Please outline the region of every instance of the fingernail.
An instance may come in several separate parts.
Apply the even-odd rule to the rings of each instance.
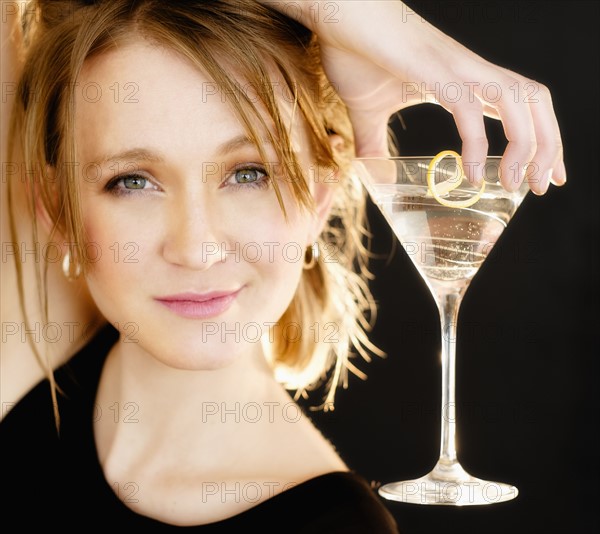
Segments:
[[[538,194],[541,195],[545,194],[547,191],[552,177],[553,169],[551,168],[544,173],[540,181],[540,185]]]
[[[518,183],[514,184],[515,186],[513,190],[515,191],[519,189],[521,185],[525,180],[527,176],[527,173],[528,165],[523,165],[520,169],[518,176]]]
[[[558,176],[555,180],[556,184],[559,185],[563,185],[566,183],[567,179],[566,169],[565,166],[564,161],[561,160],[561,161],[558,168],[559,169]]]
[[[505,182],[504,186],[506,190],[510,192],[514,192],[518,190],[519,189],[521,185],[523,180],[523,176],[515,176],[514,178],[509,180]]]
[[[505,189],[510,192],[514,192],[518,190],[520,186],[520,183],[511,180],[505,185]]]

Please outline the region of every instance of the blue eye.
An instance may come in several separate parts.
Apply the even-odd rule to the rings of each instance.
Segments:
[[[251,183],[258,182],[261,178],[261,174],[263,175],[265,174],[256,169],[250,168],[248,169],[240,169],[235,172],[235,178],[236,182],[240,184]]]
[[[150,180],[143,176],[134,174],[133,174],[116,177],[111,180],[106,184],[105,189],[109,192],[116,195],[126,195],[133,194],[138,191],[145,193],[158,189]]]
[[[128,176],[123,178],[122,177],[122,182],[126,190],[127,189],[144,189],[147,179],[140,176]]]
[[[227,186],[236,188],[243,187],[256,187],[265,188],[269,186],[268,176],[264,168],[248,166],[249,167],[241,167],[233,171],[226,183]]]

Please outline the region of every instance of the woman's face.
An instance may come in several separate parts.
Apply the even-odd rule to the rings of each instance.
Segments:
[[[286,223],[271,183],[255,146],[247,141],[244,129],[213,82],[173,52],[140,41],[87,61],[76,87],[76,138],[83,219],[89,242],[86,256],[92,261],[87,279],[93,298],[106,318],[121,330],[123,341],[130,341],[132,350],[143,350],[170,367],[186,369],[211,369],[225,366],[240,354],[260,347],[259,337],[283,315],[295,292],[302,272],[304,249],[316,239],[329,209],[330,187],[317,180],[309,185],[317,203],[316,216],[298,207],[283,177],[279,183],[289,219]],[[311,162],[305,130],[295,126],[293,139],[301,164],[308,170]],[[274,150],[265,145],[270,162],[276,162]],[[289,116],[291,104],[282,102]]]

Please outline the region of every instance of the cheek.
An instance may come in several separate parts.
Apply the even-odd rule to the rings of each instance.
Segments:
[[[149,239],[149,229],[145,224],[121,217],[113,211],[109,213],[99,207],[93,207],[88,204],[84,209],[84,224],[88,240],[86,247],[89,264],[87,283],[90,291],[100,310],[110,319],[115,315],[115,304],[122,300],[138,286],[147,267],[146,262],[149,257],[147,252],[151,246]]]
[[[269,192],[269,197],[261,203],[250,203],[238,205],[225,219],[236,220],[237,225],[227,227],[226,239],[235,249],[242,261],[255,265],[264,272],[268,272],[275,277],[297,277],[302,268],[303,261],[313,217],[299,207],[284,184],[280,188],[287,214],[286,219],[273,191]]]
[[[90,272],[118,270],[124,264],[134,264],[140,262],[140,250],[147,245],[148,238],[147,234],[148,230],[147,226],[139,220],[119,216],[118,212],[107,213],[100,209],[88,208],[88,212],[84,216],[84,224],[88,240],[87,248],[96,250],[98,257],[96,261],[91,261]]]
[[[259,289],[260,295],[253,296],[263,309],[266,321],[278,321],[289,305],[296,291],[302,275],[304,261],[306,233],[306,223],[299,220],[294,223],[283,223],[267,225],[262,225],[261,237],[259,242],[247,241],[241,250],[244,263],[256,271],[260,282]],[[257,238],[255,233],[252,238]]]

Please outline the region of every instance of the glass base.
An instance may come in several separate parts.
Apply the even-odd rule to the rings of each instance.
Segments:
[[[508,484],[483,480],[474,477],[468,474],[457,461],[452,462],[439,460],[433,470],[428,474],[418,479],[389,483],[379,488],[379,494],[386,499],[415,504],[465,506],[470,505],[489,505],[514,499],[518,494],[518,489],[514,486]]]

